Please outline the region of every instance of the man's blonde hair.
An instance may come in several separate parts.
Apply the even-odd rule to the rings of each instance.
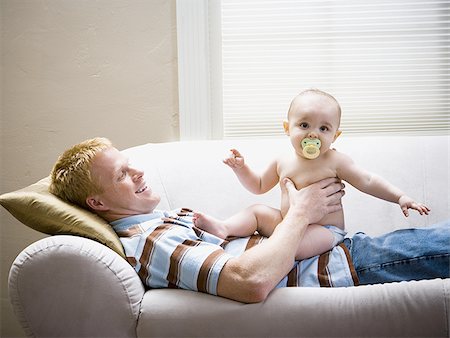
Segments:
[[[59,158],[55,164],[51,172],[51,179],[50,192],[64,200],[84,208],[89,209],[89,207],[86,203],[86,199],[90,194],[102,193],[101,189],[92,178],[90,173],[92,161],[98,153],[113,146],[109,139],[99,137],[87,140],[73,146],[65,151]]]

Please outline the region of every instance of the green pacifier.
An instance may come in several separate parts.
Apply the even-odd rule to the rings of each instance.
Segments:
[[[308,159],[313,159],[317,158],[320,154],[321,141],[319,139],[313,138],[306,138],[302,140],[301,145],[303,149],[303,155]]]

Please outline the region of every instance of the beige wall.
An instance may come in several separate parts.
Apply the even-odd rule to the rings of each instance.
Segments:
[[[96,136],[108,136],[119,149],[148,142],[157,142],[178,140],[178,110],[176,24],[175,0],[0,0],[2,38],[1,43],[1,159],[1,193],[17,189],[34,182],[48,174],[55,159],[67,147],[84,139]],[[27,245],[44,236],[14,220],[5,210],[1,207],[1,337],[23,335],[11,311],[7,296],[7,277],[10,265],[18,253]]]

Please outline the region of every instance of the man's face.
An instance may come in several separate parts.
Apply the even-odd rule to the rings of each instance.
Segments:
[[[151,213],[156,207],[160,201],[160,196],[154,192],[147,184],[144,179],[144,172],[130,166],[127,158],[115,148],[111,147],[97,154],[93,160],[91,168],[92,179],[102,188],[103,192],[87,198],[87,203],[107,221],[111,221],[133,215]]]

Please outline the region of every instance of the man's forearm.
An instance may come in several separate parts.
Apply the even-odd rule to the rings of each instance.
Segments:
[[[340,202],[343,195],[342,186],[339,180],[332,178],[328,178],[297,191],[292,181],[287,179],[283,181],[288,192],[290,207],[282,222],[276,227],[269,239],[245,252],[240,256],[229,260],[225,265],[219,277],[218,288],[218,295],[243,302],[258,302],[264,300],[277,284],[287,275],[294,265],[296,251],[308,225],[322,219],[325,215],[342,209]]]
[[[221,296],[248,303],[257,302],[264,300],[280,281],[283,278],[290,272],[294,265],[295,261],[295,255],[298,245],[302,238],[308,224],[306,219],[292,210],[276,228],[270,238],[245,252],[240,256],[229,260],[224,267],[219,278],[218,293]]]

